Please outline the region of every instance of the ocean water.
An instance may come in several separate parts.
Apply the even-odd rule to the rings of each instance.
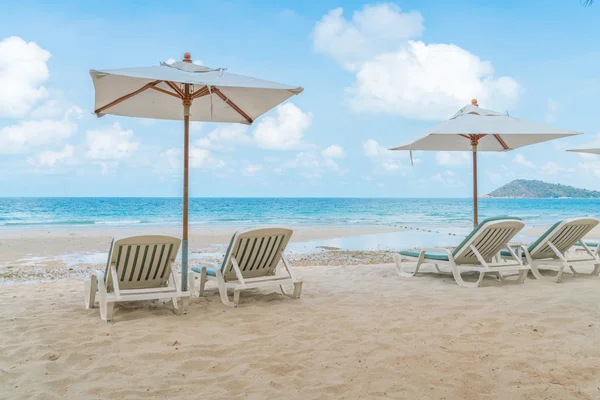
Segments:
[[[191,198],[189,209],[191,226],[251,226],[267,224],[318,226],[400,226],[417,227],[445,232],[457,229],[464,231],[472,227],[472,199],[394,199],[378,198],[374,199],[358,198]],[[141,227],[181,226],[181,198],[0,198],[0,229],[7,230],[40,229],[92,229],[106,227]],[[561,219],[582,216],[600,217],[600,199],[480,199],[480,218],[502,215],[520,216],[529,226],[549,224]]]

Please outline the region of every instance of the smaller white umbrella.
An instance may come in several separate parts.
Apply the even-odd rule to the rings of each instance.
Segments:
[[[565,151],[572,152],[577,152],[582,153],[595,154],[600,155],[600,148],[577,148],[575,149],[568,149]]]
[[[502,152],[533,144],[544,142],[551,140],[580,134],[579,132],[558,128],[519,119],[497,112],[480,108],[474,98],[471,104],[460,109],[453,117],[419,136],[408,141],[404,144],[392,148],[389,150],[406,150],[411,151],[471,151],[473,155],[473,183],[474,225],[478,223],[477,167],[477,152],[481,151]]]

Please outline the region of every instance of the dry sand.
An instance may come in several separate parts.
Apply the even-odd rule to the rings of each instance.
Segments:
[[[1,233],[0,287],[0,399],[94,399],[99,398],[306,399],[394,398],[399,399],[600,399],[600,279],[566,275],[562,284],[527,279],[524,285],[501,284],[492,279],[484,279],[484,288],[460,289],[449,276],[429,273],[410,279],[398,277],[392,264],[354,265],[389,261],[387,252],[327,252],[295,258],[296,274],[305,281],[302,299],[292,301],[269,289],[242,292],[240,308],[224,307],[214,289],[203,299],[194,298],[187,316],[176,316],[168,304],[145,302],[117,304],[112,324],[101,321],[98,309],[84,310],[82,279],[94,265],[86,265],[70,269],[53,257],[70,252],[105,252],[114,233],[110,231]],[[299,228],[294,236],[296,241],[390,231],[395,228]],[[195,232],[191,248],[196,251],[228,242],[233,229],[210,229]],[[50,278],[64,280],[32,284],[14,283],[29,277],[37,280],[36,268],[57,273]],[[41,267],[33,267],[20,259],[42,255]]]
[[[368,266],[298,268],[296,272],[305,281],[302,299],[292,300],[270,291],[256,290],[242,293],[240,308],[232,309],[221,304],[214,290],[205,298],[193,300],[187,317],[173,314],[169,305],[145,303],[118,305],[111,325],[100,320],[98,310],[83,309],[82,281],[72,281],[0,287],[0,343],[0,398],[21,399],[171,398],[234,399],[329,399],[384,398],[413,399],[600,399],[600,279],[569,276],[560,284],[531,280],[522,285],[499,284],[491,279],[484,280],[485,288],[461,289],[447,276],[428,274],[411,279],[397,277],[391,264]]]

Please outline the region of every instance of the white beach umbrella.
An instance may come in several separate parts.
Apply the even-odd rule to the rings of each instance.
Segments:
[[[521,147],[564,137],[580,134],[579,132],[557,128],[519,119],[493,111],[479,108],[477,100],[473,100],[471,105],[467,105],[461,109],[450,119],[419,136],[408,141],[404,144],[392,148],[389,150],[406,150],[411,151],[471,151],[473,155],[473,183],[474,225],[478,223],[477,167],[477,151],[498,152],[509,151]]]
[[[568,149],[565,151],[572,152],[577,152],[582,153],[595,154],[600,155],[600,148],[577,148],[575,149]]]
[[[185,53],[183,61],[157,66],[90,71],[95,90],[95,100],[94,113],[99,117],[108,114],[123,116],[184,121],[184,155],[183,222],[182,245],[182,290],[187,290],[188,260],[188,190],[189,144],[189,121],[222,122],[252,124],[258,117],[289,98],[304,91],[301,87],[290,86],[245,76],[228,73],[223,69],[213,69],[192,63],[190,53]]]

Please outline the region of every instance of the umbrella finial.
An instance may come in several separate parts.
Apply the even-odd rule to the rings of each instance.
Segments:
[[[471,104],[474,106],[479,107],[477,99],[472,99]]]
[[[183,62],[191,63],[192,62],[191,58],[191,54],[188,52],[187,51],[184,55],[184,59]]]

